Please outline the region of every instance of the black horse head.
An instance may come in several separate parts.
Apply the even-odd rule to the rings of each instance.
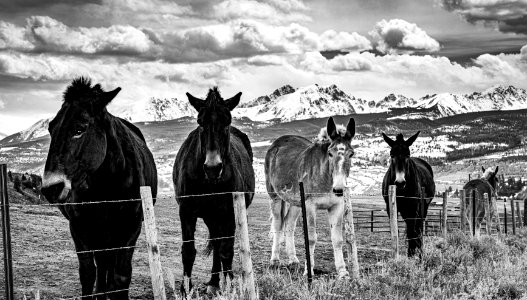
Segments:
[[[190,104],[198,111],[198,116],[197,121],[199,125],[200,147],[201,157],[204,157],[203,164],[203,169],[207,180],[214,182],[226,180],[228,176],[222,176],[224,172],[224,166],[229,155],[229,150],[231,115],[231,111],[239,104],[240,100],[241,92],[229,99],[223,100],[217,88],[217,86],[209,90],[208,94],[205,100],[199,99],[187,93]]]
[[[82,191],[88,189],[86,179],[88,175],[96,171],[103,162],[106,155],[106,135],[104,126],[107,115],[106,107],[119,92],[120,88],[107,92],[103,90],[99,84],[92,86],[89,78],[80,77],[72,81],[64,93],[63,105],[53,120],[49,124],[51,139],[49,151],[45,166],[42,188],[42,192],[49,202],[65,202],[69,197],[71,189]]]
[[[410,146],[414,143],[420,132],[419,130],[418,132],[405,141],[402,134],[398,134],[395,141],[390,138],[386,134],[382,133],[384,139],[387,144],[391,147],[390,154],[391,159],[390,163],[390,167],[392,174],[395,173],[395,184],[397,188],[404,188],[406,185],[406,181],[405,176],[408,170],[408,166],[410,155]]]
[[[329,159],[330,172],[327,174],[332,176],[333,182],[332,191],[338,196],[342,196],[346,184],[346,180],[349,174],[351,163],[351,159],[354,154],[354,151],[351,145],[351,141],[355,134],[355,121],[351,117],[346,127],[347,128],[336,126],[332,117],[329,117],[326,128],[327,134],[331,142],[327,146],[327,152]]]
[[[482,166],[483,175],[482,178],[486,180],[490,183],[494,190],[498,187],[499,179],[497,175],[499,168],[499,166],[498,166],[493,170],[492,168],[484,169],[486,168]]]

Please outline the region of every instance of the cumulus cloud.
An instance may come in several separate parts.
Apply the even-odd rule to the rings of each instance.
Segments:
[[[521,48],[520,52],[521,58],[523,61],[527,61],[527,45],[525,45]]]
[[[466,20],[471,23],[481,23],[487,26],[491,26],[502,32],[507,32],[527,34],[527,1],[523,0],[439,0],[442,6],[449,11],[454,12],[460,15]]]
[[[334,73],[344,71],[364,71],[373,69],[371,61],[364,56],[358,53],[351,53],[344,55],[340,55],[330,60],[326,59],[320,52],[308,52],[299,57],[299,59],[294,63],[299,67],[305,70],[308,70],[317,73]]]
[[[415,24],[399,19],[392,19],[388,21],[383,19],[375,25],[374,29],[368,33],[372,38],[377,50],[383,53],[388,53],[392,54],[399,53],[412,53],[416,51],[421,51],[434,52],[439,51],[440,47],[439,43],[428,35],[425,31],[420,28]]]
[[[351,33],[345,32],[337,32],[333,30],[328,30],[321,34],[320,38],[321,42],[321,50],[342,50],[347,51],[360,50],[364,50],[371,49],[371,42],[365,37],[355,32]]]
[[[12,24],[5,22],[0,22],[0,49],[9,49],[39,52],[72,53],[83,54],[102,54],[106,53],[119,54],[144,54],[150,51],[153,47],[154,43],[145,33],[138,29],[131,26],[115,25],[109,27],[93,28],[77,27],[79,28],[72,28],[52,18],[44,16],[34,16],[27,19],[27,23],[25,27],[18,27]]]
[[[284,57],[277,55],[257,55],[259,56],[254,56],[249,58],[247,61],[248,64],[256,66],[278,65],[283,65],[286,63],[286,59]]]
[[[211,17],[225,21],[241,19],[248,19],[265,20],[267,23],[282,24],[286,22],[294,22],[309,21],[312,19],[303,12],[308,9],[301,1],[293,0],[277,0],[267,1],[245,0],[225,0],[213,6],[211,13]]]
[[[5,108],[5,101],[1,99],[0,100],[0,110]]]

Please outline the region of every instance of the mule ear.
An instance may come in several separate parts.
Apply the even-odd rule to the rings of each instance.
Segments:
[[[385,142],[391,147],[393,147],[393,146],[395,143],[396,142],[389,137],[383,132],[382,135]]]
[[[239,104],[241,97],[242,92],[240,92],[231,98],[224,101],[229,110],[231,111]]]
[[[104,92],[99,99],[99,102],[97,106],[101,108],[102,109],[108,105],[116,96],[120,91],[121,89],[122,88],[118,87],[112,91]]]
[[[332,117],[330,117],[327,122],[326,130],[329,137],[332,140],[336,139],[339,135],[337,131],[337,130],[336,126]]]
[[[346,128],[346,132],[344,138],[350,140],[355,136],[355,122],[354,118],[350,118],[349,122],[348,123]]]
[[[200,99],[195,97],[189,93],[187,92],[186,94],[188,98],[189,102],[194,109],[199,112],[202,107],[203,107],[204,103],[204,101]]]
[[[485,173],[486,171],[485,167],[482,166],[482,172]]]
[[[499,166],[497,166],[494,173],[497,174],[499,169]]]
[[[412,136],[408,139],[405,141],[407,142],[405,142],[408,147],[412,145],[415,141],[420,133],[420,131],[417,132],[417,133]]]

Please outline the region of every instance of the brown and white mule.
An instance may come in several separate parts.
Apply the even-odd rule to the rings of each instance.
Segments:
[[[310,254],[313,268],[314,264],[314,252],[317,239],[316,226],[316,209],[324,209],[328,211],[336,269],[340,277],[348,276],[342,250],[343,244],[343,218],[345,207],[343,195],[354,151],[351,145],[351,141],[355,134],[355,122],[352,117],[346,127],[339,128],[335,124],[333,118],[329,118],[326,128],[322,129],[317,141],[313,142],[303,137],[291,135],[282,136],[275,141],[267,152],[265,162],[266,187],[271,199],[271,215],[272,219],[271,230],[273,238],[271,265],[279,264],[280,237],[285,233],[286,251],[288,258],[288,264],[295,264],[299,262],[295,252],[294,233],[297,219],[301,213],[299,187],[299,181],[303,182],[306,196],[306,209],[308,222]]]

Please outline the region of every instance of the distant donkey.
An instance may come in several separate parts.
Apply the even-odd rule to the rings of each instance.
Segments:
[[[384,177],[382,185],[382,190],[388,214],[395,213],[390,211],[389,195],[389,185],[396,185],[396,200],[398,212],[400,213],[406,224],[407,228],[406,232],[408,241],[408,256],[413,256],[421,251],[422,247],[422,238],[423,220],[426,218],[428,207],[435,194],[435,185],[432,168],[427,162],[420,158],[410,157],[410,147],[416,140],[420,132],[418,132],[405,141],[402,134],[397,134],[395,141],[382,132],[385,142],[391,147],[390,152],[390,165]],[[425,188],[423,197],[425,201],[421,201],[421,188]],[[420,213],[424,211],[423,215]]]
[[[472,226],[475,226],[475,237],[478,238],[480,237],[481,224],[487,214],[490,214],[490,218],[498,218],[497,213],[497,206],[496,202],[497,196],[497,187],[499,180],[497,174],[499,170],[499,165],[494,169],[490,168],[486,169],[482,167],[483,174],[481,178],[471,180],[464,185],[463,189],[465,192],[465,200],[470,200],[464,202],[465,206],[465,217],[468,221],[470,230],[473,230]],[[472,204],[474,192],[475,192],[475,209],[475,224],[472,224],[473,216],[473,206]],[[488,196],[487,202],[485,202],[484,197],[485,192]],[[501,231],[498,221],[498,231]]]
[[[182,238],[183,281],[181,287],[182,294],[186,295],[192,288],[191,276],[196,254],[194,239],[197,218],[202,218],[209,230],[208,250],[213,252],[213,261],[210,280],[207,285],[207,292],[214,295],[219,291],[220,273],[232,277],[232,266],[234,250],[235,219],[232,192],[245,192],[245,205],[248,207],[253,199],[255,187],[255,177],[253,167],[253,154],[249,139],[245,134],[231,124],[232,119],[231,112],[240,102],[241,92],[229,99],[224,100],[216,87],[209,90],[205,100],[201,100],[187,93],[190,104],[198,111],[197,122],[199,126],[191,132],[178,151],[173,170],[173,179],[181,224]],[[187,280],[189,290],[184,289]]]
[[[336,268],[339,277],[348,276],[342,250],[343,244],[343,218],[345,207],[343,195],[351,164],[351,157],[355,154],[350,142],[355,134],[355,121],[351,117],[346,128],[335,125],[333,118],[329,118],[326,127],[322,129],[318,139],[315,143],[301,136],[289,135],[283,136],[275,140],[267,152],[265,159],[266,188],[271,199],[271,213],[272,221],[271,228],[273,239],[271,265],[279,265],[280,239],[281,235],[285,233],[286,250],[289,264],[295,264],[299,263],[296,253],[294,241],[294,232],[297,219],[301,213],[299,189],[299,181],[303,182],[306,195],[306,207],[309,230],[309,243],[312,269],[314,265],[314,252],[317,239],[316,226],[316,209],[326,209],[328,214]]]
[[[62,106],[49,125],[51,140],[44,172],[42,192],[50,203],[57,203],[60,211],[67,218],[79,261],[79,273],[83,299],[129,299],[129,289],[132,273],[132,258],[137,240],[141,232],[142,214],[140,191],[140,186],[150,186],[155,200],[157,192],[157,172],[152,153],[148,150],[144,137],[138,128],[125,120],[111,115],[105,108],[121,90],[104,91],[99,84],[91,86],[91,79],[81,77],[74,80],[66,89]],[[92,297],[94,285],[97,296]],[[132,201],[118,201],[131,199],[137,199]]]

